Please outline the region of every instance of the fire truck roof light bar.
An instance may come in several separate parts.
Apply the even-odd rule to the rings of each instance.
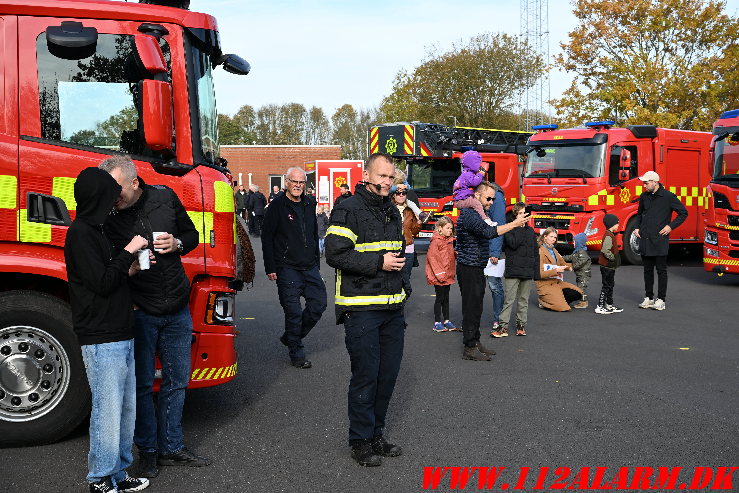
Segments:
[[[600,121],[588,122],[584,125],[587,127],[609,127],[615,125],[614,121],[607,120],[605,121]]]
[[[739,109],[734,109],[736,110],[725,111],[727,112],[722,113],[719,119],[726,119],[735,118],[739,117]]]
[[[555,130],[559,128],[560,127],[556,124],[544,124],[540,125],[536,125],[532,126],[532,130],[540,131],[544,131]]]

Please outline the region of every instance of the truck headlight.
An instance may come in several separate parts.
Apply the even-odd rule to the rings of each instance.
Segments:
[[[707,230],[706,229],[704,238],[704,242],[709,244],[716,245],[718,244],[718,236],[716,232]]]
[[[719,257],[719,252],[716,250],[709,248],[705,248],[706,255],[713,257]]]
[[[206,311],[205,322],[208,324],[229,325],[233,325],[235,298],[234,293],[225,293],[211,292],[208,297],[208,301]]]

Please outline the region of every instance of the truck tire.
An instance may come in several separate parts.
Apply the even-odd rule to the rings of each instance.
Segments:
[[[623,241],[622,260],[626,263],[634,265],[642,265],[642,259],[638,249],[638,243],[639,239],[633,233],[636,228],[636,219],[630,219],[624,232]]]
[[[38,445],[53,442],[63,437],[76,428],[89,413],[91,398],[79,344],[73,331],[71,309],[67,303],[48,294],[30,291],[11,291],[0,293],[0,446]]]

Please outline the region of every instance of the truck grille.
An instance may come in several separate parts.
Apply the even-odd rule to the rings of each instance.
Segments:
[[[580,212],[584,210],[584,207],[581,205],[569,205],[563,202],[551,202],[553,203],[539,204],[530,204],[531,210],[535,211],[552,212]]]
[[[735,241],[739,241],[739,231],[733,230],[729,232],[729,236],[730,240]]]
[[[739,250],[732,250],[729,252],[729,256],[733,258],[739,258]]]
[[[536,217],[534,220],[534,228],[539,229],[544,229],[549,227],[553,227],[558,230],[563,229],[570,229],[570,224],[571,218],[563,219],[553,219],[540,217]]]
[[[728,221],[729,225],[734,226],[739,226],[739,216],[733,215],[729,215],[728,217]]]

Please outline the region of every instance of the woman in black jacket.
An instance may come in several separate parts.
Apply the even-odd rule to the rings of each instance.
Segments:
[[[522,226],[514,228],[504,235],[505,268],[504,277],[504,285],[505,299],[498,328],[490,333],[491,337],[498,338],[508,336],[507,327],[510,319],[514,301],[518,300],[518,308],[516,314],[516,336],[526,336],[525,328],[527,321],[527,316],[529,295],[535,280],[540,279],[538,246],[536,233],[527,223]],[[521,218],[525,213],[526,203],[520,202],[515,204],[512,210],[512,217]]]

